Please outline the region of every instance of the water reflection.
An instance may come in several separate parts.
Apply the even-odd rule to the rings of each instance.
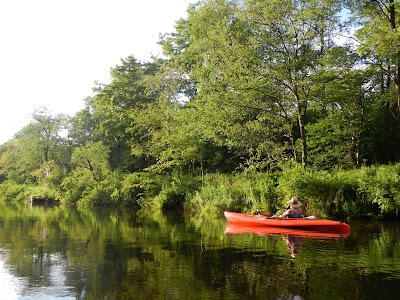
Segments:
[[[281,236],[286,245],[288,250],[291,257],[294,258],[299,254],[304,238],[310,239],[325,240],[336,239],[348,236],[350,234],[331,233],[321,232],[306,230],[290,228],[269,227],[265,226],[248,226],[233,224],[229,224],[225,227],[224,234],[252,234],[258,236]]]
[[[12,254],[2,250],[0,260],[0,299],[4,300],[9,299],[53,299],[57,298],[68,299],[75,299],[72,289],[67,283],[65,258],[57,254],[41,255],[32,255],[31,259],[33,267],[31,274],[25,274],[19,270],[21,266],[11,266],[5,262],[11,259]]]
[[[169,214],[125,210],[121,211],[102,209],[77,209],[61,207],[32,207],[0,203],[0,280],[0,299],[157,299],[370,299],[376,290],[382,290],[382,297],[390,295],[400,283],[400,254],[397,250],[399,246],[400,228],[398,224],[388,227],[381,224],[354,225],[350,236],[310,236],[311,232],[288,232],[284,234],[257,229],[254,233],[228,226],[224,218],[206,218]]]
[[[303,238],[296,236],[283,234],[282,237],[284,241],[285,241],[290,253],[291,257],[294,259],[299,252],[303,241]]]
[[[8,300],[9,299],[16,299],[17,297],[20,293],[20,288],[22,281],[22,280],[17,277],[12,275],[9,269],[9,266],[7,266],[4,260],[5,251],[4,249],[0,249],[0,299]]]
[[[292,295],[290,294],[286,295],[287,294],[280,296],[276,299],[279,300],[303,300],[304,298],[299,295]]]
[[[350,233],[342,234],[344,233],[336,233],[319,231],[307,230],[296,228],[284,227],[262,226],[251,226],[232,224],[228,224],[224,229],[225,234],[239,234],[250,233],[254,235],[265,236],[273,236],[288,235],[306,238],[319,239],[329,239],[346,237],[350,235]]]

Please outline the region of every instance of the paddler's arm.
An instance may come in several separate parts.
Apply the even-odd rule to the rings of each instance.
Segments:
[[[289,215],[289,210],[286,210],[286,211],[281,214],[282,215],[274,215],[270,217],[272,218],[287,218]]]
[[[289,216],[290,214],[290,209],[288,209],[280,215],[279,218],[285,218]]]

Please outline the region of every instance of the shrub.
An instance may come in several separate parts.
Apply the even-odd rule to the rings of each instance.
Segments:
[[[194,176],[186,174],[181,174],[177,172],[172,174],[169,176],[161,176],[153,178],[153,188],[155,187],[159,191],[157,195],[145,197],[141,202],[142,206],[150,206],[154,208],[168,209],[183,208],[187,199],[190,199],[194,193],[198,190],[201,183],[201,178],[197,176]]]
[[[357,197],[357,182],[351,172],[337,171],[317,171],[299,166],[294,168],[285,169],[279,179],[279,183],[278,190],[283,199],[290,199],[292,195],[297,195],[304,204],[308,214],[323,218],[331,217],[340,218],[344,218],[355,213],[350,209],[355,208],[351,205],[344,206],[347,203],[351,203],[355,201]]]
[[[279,185],[278,190],[280,195],[284,198],[288,198],[292,195],[298,195],[306,205],[308,213],[318,215],[319,217],[350,218],[398,218],[400,203],[400,164],[390,165],[364,167],[353,170],[345,170],[319,171],[298,167],[285,169],[279,179]]]
[[[23,184],[20,184],[10,180],[7,180],[0,184],[0,199],[4,201],[27,201],[29,197],[29,192],[27,189],[27,185]]]
[[[233,211],[258,212],[270,213],[275,211],[277,206],[277,199],[275,191],[276,181],[274,175],[263,173],[254,173],[250,174],[209,174],[204,177],[204,185],[195,194],[190,200],[188,206],[192,209],[199,210],[205,212],[215,213],[227,210]]]
[[[365,167],[361,168],[359,172],[359,193],[365,201],[367,201],[370,207],[375,207],[375,210],[370,210],[370,214],[376,214],[377,211],[380,216],[393,217],[397,218],[399,213],[400,201],[400,164],[388,165]]]

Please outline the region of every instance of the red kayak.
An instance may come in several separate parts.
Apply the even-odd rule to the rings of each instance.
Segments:
[[[273,218],[263,215],[250,215],[233,212],[224,211],[224,214],[229,223],[249,227],[271,227],[286,228],[306,230],[310,231],[343,234],[349,234],[351,230],[350,226],[343,222],[336,221],[330,220],[326,220],[311,218]]]
[[[304,230],[297,228],[284,227],[266,226],[249,226],[234,224],[229,223],[226,227],[224,231],[225,234],[246,234],[248,233],[261,236],[273,236],[288,235],[297,237],[319,239],[332,239],[336,238],[347,237],[351,232],[343,233],[325,232],[309,230]]]

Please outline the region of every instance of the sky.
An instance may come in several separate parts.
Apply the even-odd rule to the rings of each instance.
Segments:
[[[84,107],[84,99],[91,96],[95,81],[106,83],[110,82],[109,70],[119,64],[120,60],[131,55],[142,61],[149,61],[151,56],[161,55],[161,49],[157,44],[160,33],[174,32],[174,23],[181,17],[185,18],[188,5],[197,1],[191,0],[15,0],[1,0],[0,5],[0,144],[6,142],[31,121],[30,117],[35,110],[45,106],[52,115],[63,113],[72,116]]]

